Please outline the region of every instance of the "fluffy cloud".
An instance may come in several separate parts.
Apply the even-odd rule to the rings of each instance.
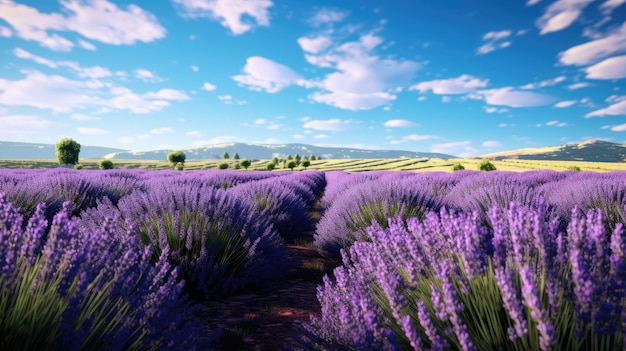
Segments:
[[[542,106],[550,104],[554,102],[555,98],[549,95],[531,92],[514,90],[512,87],[503,87],[505,88],[492,89],[476,91],[476,94],[482,97],[489,105],[501,105],[513,107],[527,107]]]
[[[417,62],[387,58],[383,58],[374,54],[373,51],[383,42],[382,38],[372,34],[361,35],[358,41],[347,42],[342,44],[333,45],[328,49],[316,55],[305,55],[308,62],[316,66],[337,70],[326,75],[322,79],[312,82],[308,81],[303,86],[320,90],[309,95],[310,100],[349,110],[368,110],[384,105],[396,99],[396,93],[398,89],[407,85],[420,66]]]
[[[310,18],[309,22],[315,26],[319,26],[325,24],[330,24],[341,21],[348,16],[348,12],[332,9],[327,8],[323,8],[318,11]]]
[[[611,127],[611,130],[614,131],[618,132],[622,132],[626,131],[626,124],[622,124],[620,125],[619,125]]]
[[[92,44],[92,43],[79,39],[78,42],[81,47],[86,50],[93,51],[97,50],[96,49],[95,45]]]
[[[173,0],[174,4],[177,4],[183,15],[190,17],[204,17],[219,20],[221,25],[229,29],[233,34],[237,35],[245,33],[253,29],[254,24],[249,22],[251,18],[259,26],[269,26],[270,24],[268,9],[273,6],[272,0]]]
[[[536,83],[530,83],[520,87],[522,89],[528,90],[532,89],[536,89],[555,85],[566,80],[566,76],[560,76],[553,79],[546,80]]]
[[[100,120],[100,119],[101,118],[92,116],[81,114],[73,114],[69,117],[75,120],[83,121]]]
[[[579,82],[581,83],[576,83],[572,84],[567,87],[570,90],[575,90],[591,86],[591,83],[587,82]]]
[[[578,102],[577,100],[564,100],[566,101],[562,101],[555,104],[554,107],[559,108],[564,108],[572,106]]]
[[[208,82],[205,82],[202,87],[203,90],[209,91],[213,91],[217,89],[218,88],[214,85]]]
[[[420,124],[407,120],[399,119],[395,119],[393,120],[389,120],[384,123],[385,128],[386,127],[393,128],[407,128],[418,127],[419,125]]]
[[[49,76],[37,71],[21,71],[26,75],[23,79],[15,81],[0,79],[0,104],[12,106],[28,106],[51,110],[55,112],[65,113],[77,108],[83,108],[89,105],[98,104],[100,100],[95,90],[91,88],[84,82],[72,80],[66,78],[58,75],[53,75]]]
[[[545,12],[537,21],[537,26],[541,29],[540,33],[543,34],[562,30],[568,27],[582,15],[582,10],[594,0],[558,0],[548,6]]]
[[[11,37],[13,36],[13,32],[8,28],[4,26],[0,26],[0,36],[3,37]]]
[[[53,124],[53,122],[36,116],[26,115],[11,115],[9,116],[0,116],[0,124],[2,127],[0,130],[0,135],[5,135],[12,136],[26,134],[32,134],[47,131]]]
[[[484,108],[486,113],[504,113],[509,112],[509,110],[505,108],[500,108],[485,106]]]
[[[236,99],[234,98],[230,95],[221,95],[217,98],[225,104],[230,105],[234,104],[243,105],[247,103],[247,101],[243,100]]]
[[[587,74],[586,78],[591,79],[601,79],[606,80],[626,78],[626,55],[622,55],[624,56],[619,56],[608,58],[596,64],[585,69],[585,71]]]
[[[18,58],[30,60],[39,64],[47,66],[55,69],[61,67],[65,67],[69,68],[78,74],[79,77],[84,77],[96,79],[101,78],[109,77],[113,75],[108,69],[100,66],[96,66],[84,68],[79,65],[78,63],[69,61],[53,61],[43,57],[35,55],[27,51],[20,48],[15,48],[12,53]]]
[[[145,82],[151,82],[153,83],[162,81],[162,79],[149,70],[143,69],[135,69],[134,71],[135,77]]]
[[[265,91],[269,93],[275,93],[291,85],[298,83],[303,84],[302,77],[288,67],[281,64],[265,58],[257,56],[253,56],[248,58],[243,69],[244,74],[233,76],[232,79],[238,82],[240,85],[245,86],[252,90],[259,91]]]
[[[304,123],[303,128],[323,131],[334,131],[332,132],[342,131],[347,129],[351,123],[350,121],[337,119],[331,119],[327,120],[310,120]]]
[[[76,130],[78,130],[79,134],[86,135],[105,135],[109,134],[109,131],[99,128],[90,128],[80,127]]]
[[[620,6],[625,3],[626,3],[626,0],[606,0],[605,2],[600,5],[600,9],[607,15],[608,15],[616,8]]]
[[[162,89],[156,92],[150,92],[145,94],[144,97],[148,99],[157,99],[168,100],[181,101],[185,101],[191,99],[184,92],[172,89]]]
[[[586,118],[595,117],[601,117],[607,115],[626,115],[626,100],[623,100],[616,103],[609,106],[609,107],[591,112],[585,115]]]
[[[172,133],[174,131],[172,128],[168,127],[160,127],[162,128],[151,129],[149,133],[153,135],[160,135],[168,133]]]
[[[166,32],[164,28],[159,24],[155,16],[132,4],[123,9],[106,0],[93,0],[88,2],[76,0],[61,1],[61,6],[66,14],[54,13],[47,14],[41,13],[36,9],[22,4],[17,4],[11,0],[5,0],[0,3],[0,17],[13,27],[16,35],[22,39],[35,41],[45,47],[59,51],[70,51],[74,45],[71,41],[56,34],[49,34],[48,31],[71,31],[76,32],[86,38],[114,45],[133,44],[139,41],[148,42],[163,38]]]
[[[462,94],[472,92],[479,88],[486,87],[488,83],[488,80],[484,80],[468,75],[464,74],[456,78],[428,81],[419,83],[410,87],[409,90],[417,90],[421,93],[427,92],[429,90],[436,94]]]
[[[482,40],[486,42],[476,50],[478,55],[485,54],[501,48],[505,48],[511,45],[511,41],[502,41],[512,35],[512,31],[508,30],[504,30],[502,31],[497,31],[489,32],[482,36]]]
[[[616,53],[626,50],[626,21],[621,27],[603,38],[598,39],[579,45],[573,47],[559,54],[559,59],[562,64],[569,65],[586,65],[595,63]]]
[[[302,37],[297,40],[298,44],[299,44],[303,51],[314,54],[318,53],[324,50],[330,46],[332,42],[328,37],[324,36],[319,36],[312,38],[306,37]]]

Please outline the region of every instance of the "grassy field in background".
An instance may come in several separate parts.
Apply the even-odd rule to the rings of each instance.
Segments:
[[[411,159],[404,158],[400,159],[339,159],[311,161],[311,165],[306,169],[323,171],[340,170],[352,172],[357,172],[379,170],[402,171],[451,171],[453,163],[460,163],[468,170],[477,170],[481,159],[468,158],[458,159]],[[498,170],[519,171],[547,169],[562,171],[574,166],[586,171],[596,171],[603,172],[617,170],[626,170],[626,163],[587,162],[577,161],[556,161],[507,159],[507,160],[490,161]],[[170,164],[166,161],[118,160],[112,160],[116,169],[141,169],[158,170],[171,169]],[[25,168],[25,169],[58,167],[57,160],[0,160],[0,168]],[[225,160],[206,160],[204,161],[186,161],[184,170],[193,170],[216,169],[218,164]],[[259,161],[253,161],[248,170],[266,170],[267,159]],[[79,160],[85,169],[98,169],[98,160]],[[226,161],[230,165],[229,170],[234,168],[235,160]],[[281,162],[274,171],[282,171],[290,169],[283,169]],[[302,167],[298,167],[293,170],[302,170]]]

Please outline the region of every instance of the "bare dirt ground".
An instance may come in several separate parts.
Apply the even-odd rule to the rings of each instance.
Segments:
[[[287,250],[294,264],[287,281],[266,292],[254,292],[239,294],[214,301],[200,301],[197,313],[202,321],[202,328],[206,330],[207,337],[217,330],[223,330],[221,335],[213,348],[221,350],[285,350],[299,345],[294,337],[299,334],[299,326],[310,321],[310,315],[319,315],[320,307],[316,297],[316,287],[321,281],[323,274],[331,270],[335,263],[323,258],[315,249],[301,246],[290,245]]]

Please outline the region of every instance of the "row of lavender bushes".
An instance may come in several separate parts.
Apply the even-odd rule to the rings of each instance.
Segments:
[[[328,173],[326,194],[332,201],[322,200],[334,221],[344,221],[344,233],[331,232],[324,218],[319,222],[315,241],[328,256],[341,255],[343,265],[335,269],[333,278],[325,277],[317,293],[323,311],[305,330],[304,349],[374,350],[622,350],[626,345],[626,233],[623,226],[626,221],[626,176],[624,172],[600,173],[539,171],[521,173],[499,172],[481,173],[464,171],[442,174],[370,173],[366,174]],[[431,208],[415,193],[429,193]],[[389,190],[385,198],[378,191],[380,187]],[[336,206],[350,212],[344,214],[332,209]]]
[[[195,172],[144,171],[138,170],[78,172],[66,169],[0,171],[0,310],[9,311],[0,317],[0,341],[10,349],[37,349],[37,345],[45,345],[46,349],[195,349],[198,332],[188,295],[210,299],[253,288],[266,288],[283,278],[288,266],[285,242],[296,238],[293,229],[314,227],[308,213],[325,186],[325,178],[322,172],[289,173],[201,171]]]

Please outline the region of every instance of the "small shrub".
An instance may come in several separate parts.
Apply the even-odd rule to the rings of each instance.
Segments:
[[[272,170],[275,168],[276,164],[277,163],[272,162],[268,162],[266,165],[266,168],[271,171]]]
[[[229,164],[225,162],[222,162],[217,165],[219,170],[224,170],[229,168]]]
[[[177,162],[175,166],[175,170],[180,171],[184,170],[184,164],[180,162]]]
[[[488,160],[484,160],[479,164],[478,169],[481,171],[492,171],[496,170],[496,167]]]
[[[186,157],[186,155],[181,151],[172,151],[174,152],[170,152],[167,156],[167,160],[174,166],[180,163],[184,164]]]
[[[247,170],[250,165],[251,165],[251,161],[247,159],[243,158],[245,159],[243,159],[238,163]]]
[[[293,171],[293,170],[297,165],[296,161],[292,161],[294,160],[287,162],[286,167]]]
[[[466,168],[460,163],[454,163],[452,167],[452,171],[456,171],[463,170]]]
[[[75,170],[79,170],[83,169],[83,165],[79,163],[75,165],[74,164],[74,168]]]
[[[105,159],[100,161],[99,160],[98,166],[100,170],[109,170],[114,168],[113,162],[111,160]]]
[[[581,171],[580,167],[573,165],[575,166],[570,166],[566,169],[568,170],[573,171]]]

